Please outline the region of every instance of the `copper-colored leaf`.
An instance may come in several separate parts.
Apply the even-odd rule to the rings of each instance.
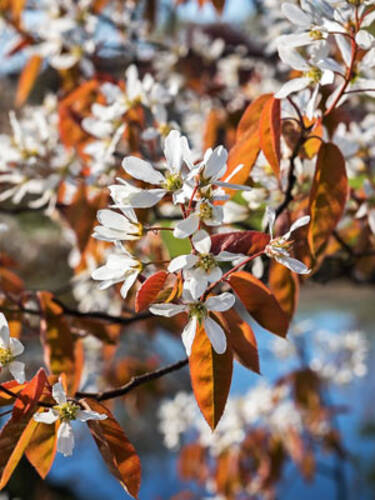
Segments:
[[[257,342],[253,331],[250,325],[244,321],[234,309],[231,309],[223,313],[227,323],[230,332],[229,339],[232,348],[236,357],[241,364],[253,371],[259,374],[260,372]]]
[[[148,308],[149,305],[153,303],[162,289],[169,274],[168,272],[164,271],[158,271],[145,280],[142,285],[139,289],[136,295],[135,309],[137,313]]]
[[[297,275],[284,266],[274,260],[271,261],[269,273],[269,285],[271,290],[274,294],[283,309],[291,320],[298,304],[299,292],[299,283]]]
[[[287,333],[289,322],[288,316],[281,307],[273,293],[259,280],[249,273],[244,271],[240,271],[232,274],[229,279],[231,286],[253,318],[264,328],[280,336],[285,337]]]
[[[311,253],[317,257],[323,252],[329,238],[343,215],[348,193],[348,182],[345,164],[345,160],[341,152],[337,146],[331,143],[321,145],[318,155],[315,174],[312,187],[310,194],[309,209],[311,216],[311,221],[308,230],[308,242],[310,247]]]
[[[41,307],[43,313],[43,317],[41,321],[41,336],[44,348],[45,358],[45,362],[52,374],[59,375],[64,372],[67,376],[73,376],[75,369],[75,363],[74,342],[66,319],[63,314],[62,308],[53,301],[53,294],[49,292],[38,292],[38,296]]]
[[[88,425],[100,452],[110,471],[120,482],[126,491],[134,498],[138,498],[141,479],[141,466],[139,458],[133,446],[128,440],[124,432],[111,413],[105,406],[94,400],[90,399],[86,399],[82,402],[92,410],[107,415],[107,420],[97,421],[92,420],[88,421]]]
[[[44,479],[47,475],[51,468],[56,454],[57,443],[56,426],[37,422],[35,427],[34,425],[34,431],[25,451],[25,454],[30,463],[34,466],[40,477]]]
[[[13,380],[11,381],[2,383],[1,385],[5,388],[11,391],[12,393],[17,394],[23,390],[25,388],[25,384],[19,384],[17,381]],[[12,404],[15,399],[15,395],[14,397],[9,394],[8,394],[0,389],[0,406],[7,406],[11,404]]]
[[[24,389],[20,392],[18,397],[15,402],[11,418],[2,429],[0,433],[0,473],[1,477],[0,482],[0,489],[4,488],[11,476],[31,438],[37,424],[32,418],[38,402],[47,383],[47,378],[43,369],[41,368],[31,381],[25,385]]]
[[[197,328],[191,354],[189,358],[189,362],[192,385],[195,397],[203,415],[211,429],[215,429],[223,413],[229,392],[231,383],[233,364],[233,354],[229,346],[224,354],[220,355],[216,354],[204,329],[203,326]]]
[[[227,166],[227,170],[223,178],[224,181],[231,175],[238,165],[243,164],[244,166],[240,171],[230,178],[230,182],[238,184],[244,184],[247,180],[251,170],[254,165],[260,151],[259,130],[259,122],[262,111],[265,104],[272,96],[272,94],[265,94],[258,98],[249,105],[241,119],[237,129],[236,142],[229,152]]]
[[[21,106],[27,99],[37,77],[39,73],[43,59],[37,54],[31,56],[31,57],[25,66],[20,77],[18,84],[16,96],[16,105]]]
[[[260,119],[259,136],[260,134],[260,146],[266,158],[273,170],[276,176],[279,176],[280,172],[280,161],[281,153],[280,149],[281,127],[281,109],[280,100],[272,97],[265,104]]]
[[[270,236],[265,233],[257,231],[235,231],[237,232],[222,233],[216,234],[211,237],[211,253],[217,254],[222,251],[227,251],[235,253],[241,253],[245,255],[253,255],[263,250],[270,241]]]
[[[64,208],[63,212],[65,216],[76,235],[78,247],[81,252],[84,251],[90,239],[96,220],[97,211],[105,206],[107,199],[107,194],[104,189],[100,191],[93,197],[89,197],[89,190],[85,183],[82,182],[79,186],[71,203],[67,208]]]

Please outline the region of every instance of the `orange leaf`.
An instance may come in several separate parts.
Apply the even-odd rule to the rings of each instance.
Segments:
[[[216,354],[212,347],[209,339],[202,325],[197,329],[189,361],[191,380],[195,397],[203,415],[211,429],[215,429],[223,413],[229,392],[231,383],[233,364],[233,354],[229,346],[224,354],[220,355]]]
[[[4,488],[11,476],[31,438],[37,424],[33,419],[33,415],[37,404],[47,383],[47,378],[43,369],[40,369],[34,377],[24,388],[19,394],[19,396],[14,405],[12,416],[2,429],[0,433],[0,447],[1,451],[0,458],[0,472],[1,476],[0,483],[0,489]]]
[[[136,295],[135,309],[137,313],[148,308],[149,305],[154,302],[158,295],[161,291],[169,274],[168,272],[164,271],[159,271],[149,277],[142,285],[139,289]]]
[[[128,440],[122,429],[114,418],[110,411],[103,405],[96,401],[91,399],[85,399],[81,401],[92,410],[102,414],[106,414],[108,418],[106,420],[98,421],[91,420],[87,422],[88,426],[102,456],[110,471],[120,482],[128,494],[137,499],[139,493],[141,478],[141,466],[139,458],[133,446]]]
[[[248,311],[259,324],[266,329],[280,336],[285,337],[287,333],[289,322],[288,317],[271,291],[260,281],[251,274],[245,271],[241,271],[232,274],[229,279],[230,284]]]
[[[56,428],[55,425],[51,425],[34,422],[37,424],[34,429],[34,431],[25,451],[26,456],[29,461],[34,467],[40,476],[43,480],[47,475],[51,468],[56,454],[57,442]]]
[[[295,312],[298,303],[299,293],[299,283],[297,275],[284,266],[272,259],[270,266],[269,275],[269,285],[271,290],[274,294],[283,309],[291,320]]]
[[[37,77],[39,73],[43,59],[38,55],[33,55],[28,61],[25,66],[20,77],[18,84],[15,103],[16,103],[16,106],[21,106],[27,99]]]
[[[229,337],[230,343],[236,357],[241,364],[253,371],[259,374],[260,372],[258,351],[257,346],[257,342],[253,331],[250,325],[244,321],[234,309],[230,309],[223,314],[226,320],[230,333]]]
[[[43,315],[41,322],[41,337],[44,348],[45,362],[52,374],[58,375],[65,373],[70,378],[74,377],[75,367],[75,362],[74,341],[67,322],[61,307],[53,301],[53,294],[49,292],[38,292],[38,297]]]
[[[236,141],[238,142],[250,133],[258,131],[259,123],[263,109],[267,102],[273,98],[273,94],[265,94],[260,96],[249,105],[242,116],[237,129]]]
[[[281,109],[280,100],[272,97],[265,104],[260,119],[260,125],[259,129],[260,139],[260,146],[266,158],[273,170],[276,176],[279,177],[280,173],[280,161],[281,153],[280,149],[281,127]]]
[[[310,248],[312,254],[317,257],[323,252],[328,240],[341,218],[344,211],[348,193],[348,182],[344,158],[341,152],[337,146],[331,143],[321,145],[318,155],[315,174],[309,200],[309,209],[311,216],[311,221],[308,230],[308,241]]]
[[[315,138],[309,138],[305,143],[304,148],[305,152],[309,159],[313,158],[317,154],[322,143],[321,139]],[[313,128],[308,136],[313,136],[322,138],[324,131],[321,121],[318,121]]]
[[[74,231],[76,235],[78,247],[81,252],[83,253],[90,239],[93,228],[96,223],[96,216],[98,209],[102,208],[105,206],[107,198],[107,193],[103,190],[99,191],[93,198],[89,197],[89,188],[82,182],[81,182],[70,205],[63,209],[63,213]]]
[[[212,246],[211,247],[211,253],[217,254],[223,251],[228,251],[234,253],[241,253],[245,255],[253,255],[263,250],[270,241],[270,236],[266,233],[255,231],[238,231],[236,232],[222,233],[216,234],[211,237]]]
[[[227,179],[238,165],[243,164],[244,166],[240,171],[230,178],[230,182],[238,184],[244,184],[247,180],[251,170],[254,165],[260,151],[259,134],[258,130],[260,117],[265,104],[272,96],[272,94],[265,94],[258,98],[249,105],[242,117],[238,126],[236,138],[236,142],[229,152],[227,165],[227,170],[223,178],[224,182]]]
[[[20,384],[14,380],[0,384],[5,388],[8,389],[13,392],[11,393],[17,394],[22,391],[25,387],[25,384]],[[7,406],[11,404],[12,404],[15,399],[16,398],[4,392],[0,389],[0,406]]]

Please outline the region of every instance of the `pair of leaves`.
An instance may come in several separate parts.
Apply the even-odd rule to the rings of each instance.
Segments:
[[[264,94],[250,104],[243,115],[238,125],[236,137],[236,142],[229,152],[228,161],[228,167],[223,179],[224,180],[229,177],[238,165],[242,164],[245,166],[231,178],[230,182],[238,184],[245,184],[261,150],[277,176],[279,176],[280,168],[280,142],[281,132],[280,101],[274,98],[273,94]]]
[[[259,373],[259,363],[256,339],[251,327],[232,309],[221,314],[217,313],[216,318],[223,326],[227,333],[227,351],[221,355],[216,354],[204,329],[203,324],[198,326],[189,359],[190,372],[192,385],[195,397],[204,417],[212,429],[215,428],[224,410],[231,383],[233,360],[233,352],[242,364],[255,372]],[[275,296],[265,285],[252,275],[244,271],[240,271],[232,274],[229,279],[230,284],[251,316],[263,327],[279,336],[286,337],[289,323],[288,315],[282,308]]]
[[[0,489],[4,488],[29,444],[38,425],[33,418],[38,403],[47,384],[47,377],[43,369],[40,369],[30,382],[25,385],[18,393],[18,397],[15,401],[11,418],[4,426],[0,433],[0,447],[1,451],[0,458]]]

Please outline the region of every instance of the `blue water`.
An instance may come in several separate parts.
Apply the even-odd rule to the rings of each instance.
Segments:
[[[375,457],[374,441],[359,435],[360,425],[365,421],[374,421],[374,412],[371,406],[371,396],[374,392],[375,387],[369,374],[344,387],[336,389],[330,396],[333,404],[348,406],[350,411],[338,418],[339,426],[345,445],[359,465],[355,468],[350,464],[346,465],[347,498],[369,500],[374,497],[364,479],[362,467]],[[117,499],[128,498],[118,483],[108,472],[85,426],[76,427],[78,442],[73,457],[69,458],[57,457],[49,476],[52,482],[71,485],[80,500],[101,500],[105,498]],[[155,441],[155,451],[140,453],[143,470],[142,486],[140,496],[141,500],[169,499],[173,495],[186,488],[196,492],[200,491],[195,485],[181,482],[176,471],[176,455],[160,447],[160,436]],[[285,472],[285,479],[279,489],[279,498],[291,500],[315,500],[318,496],[329,499],[336,498],[336,484],[331,478],[318,473],[314,482],[310,484],[304,482],[292,466]],[[286,361],[275,362],[275,358],[270,356],[267,347],[272,336],[264,330],[257,328],[257,337],[259,343],[262,375],[267,381],[272,381],[293,367]],[[335,310],[327,310],[308,315],[317,324],[327,330],[338,331],[357,326],[352,313]],[[259,377],[235,362],[231,391],[231,395],[242,394],[259,381]],[[183,355],[183,351],[178,341],[170,341],[167,336],[161,335],[155,338],[155,347],[160,348],[167,354],[167,359],[180,359]],[[328,455],[321,457],[321,462],[331,466],[334,460]],[[373,365],[373,349],[369,355],[369,366]],[[157,419],[154,414],[151,425],[157,426]],[[307,315],[301,314],[298,319],[305,319]]]

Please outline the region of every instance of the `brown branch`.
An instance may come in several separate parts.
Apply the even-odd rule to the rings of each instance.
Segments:
[[[188,364],[188,357],[175,363],[151,372],[148,372],[142,375],[133,377],[129,382],[119,388],[103,392],[96,393],[82,392],[78,391],[74,396],[78,398],[91,398],[97,401],[104,401],[125,395],[137,387],[162,377],[167,374],[173,372],[182,368]]]
[[[140,313],[130,317],[116,316],[101,312],[83,312],[69,307],[56,298],[52,300],[62,308],[64,314],[71,317],[75,317],[93,319],[97,319],[105,321],[114,324],[128,325],[141,320],[149,319],[152,315],[148,312]],[[44,314],[39,310],[26,308],[18,304],[18,309],[8,308],[3,308],[4,312],[15,313],[20,312],[36,316],[41,316]]]

